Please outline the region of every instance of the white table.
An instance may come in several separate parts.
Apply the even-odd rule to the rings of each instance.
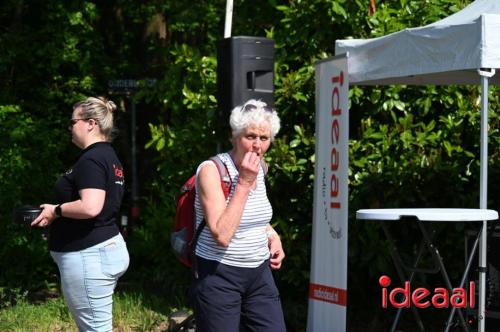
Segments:
[[[498,212],[494,210],[480,209],[465,209],[443,208],[398,208],[396,209],[361,209],[356,212],[356,218],[362,220],[382,220],[387,221],[396,220],[400,220],[406,217],[415,218],[421,221],[467,222],[471,221],[498,220]]]
[[[498,212],[494,210],[482,209],[464,209],[442,208],[412,208],[410,209],[400,208],[398,209],[361,209],[356,212],[356,218],[360,220],[370,220],[383,221],[381,224],[384,232],[391,245],[390,251],[397,271],[402,282],[406,280],[411,282],[416,272],[431,273],[435,273],[440,272],[449,290],[453,288],[450,281],[442,259],[436,246],[433,242],[423,222],[478,222],[498,220]],[[412,267],[409,267],[404,264],[396,248],[395,242],[387,226],[387,223],[406,221],[404,220],[416,221],[422,233],[422,244]],[[424,247],[430,252],[436,265],[435,269],[419,269],[418,266]],[[480,230],[472,249],[463,274],[459,288],[463,288],[482,232]],[[425,331],[423,324],[415,307],[411,306],[420,330]],[[452,307],[451,311],[446,324],[445,331],[449,330],[456,308]],[[399,308],[391,329],[391,331],[395,331],[398,323],[402,308]],[[468,332],[468,327],[460,310],[458,310],[460,320],[464,329]],[[486,290],[479,288],[479,299],[484,298]],[[412,273],[407,280],[406,278],[403,269]],[[484,267],[479,267],[481,272]]]

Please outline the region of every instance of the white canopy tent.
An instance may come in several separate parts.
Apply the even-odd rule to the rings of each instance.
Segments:
[[[479,208],[487,209],[487,144],[488,96],[489,84],[500,84],[500,77],[495,75],[495,69],[500,68],[500,0],[476,0],[464,9],[446,18],[426,26],[407,29],[381,37],[372,39],[358,39],[336,40],[335,55],[347,54],[349,77],[349,83],[355,85],[392,85],[397,84],[416,85],[481,84],[482,93],[480,148],[480,197]],[[479,251],[479,291],[480,297],[478,303],[478,331],[484,331],[486,267],[487,223],[483,222]]]
[[[477,0],[464,9],[446,18],[426,26],[407,29],[381,37],[372,39],[352,39],[336,41],[336,54],[348,53],[350,83],[362,85],[412,84],[416,85],[435,84],[443,85],[450,84],[480,84],[480,77],[477,73],[478,68],[500,68],[500,0]],[[491,83],[496,84],[500,83],[500,78],[491,78]]]

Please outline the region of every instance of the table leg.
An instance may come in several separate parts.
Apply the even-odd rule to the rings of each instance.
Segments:
[[[453,288],[442,259],[436,246],[432,242],[428,233],[422,221],[417,220],[417,222],[421,231],[427,246],[436,263],[438,263],[440,267],[441,274],[444,280],[449,291],[451,292]],[[465,331],[469,331],[466,323],[462,313],[459,309],[458,311],[459,318],[463,327]],[[447,323],[446,329],[449,328]]]
[[[463,288],[467,279],[474,256],[476,253],[478,246],[481,233],[482,230],[480,229],[474,243],[469,255],[464,272],[459,285],[459,288]],[[457,310],[456,307],[452,306],[446,325],[446,327],[445,332],[448,332],[450,327],[456,310]]]
[[[405,266],[397,250],[395,243],[391,234],[387,226],[382,222],[382,228],[389,243],[390,253],[394,263],[396,270],[401,281],[403,283],[407,280],[403,268]],[[425,329],[423,323],[417,310],[414,306],[411,306],[411,309],[417,323],[419,331],[425,332]],[[398,308],[395,318],[391,327],[391,332],[395,332],[402,312],[403,308]],[[417,257],[414,264],[414,268],[416,268],[420,260],[423,253],[424,245],[425,244],[421,243]],[[415,274],[415,269],[411,273],[408,281],[412,281]]]

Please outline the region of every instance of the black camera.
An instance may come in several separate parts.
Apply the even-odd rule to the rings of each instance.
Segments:
[[[14,222],[18,223],[19,224],[28,224],[28,225],[39,216],[42,211],[42,208],[37,207],[33,206],[21,206],[23,207],[16,208],[14,211]]]

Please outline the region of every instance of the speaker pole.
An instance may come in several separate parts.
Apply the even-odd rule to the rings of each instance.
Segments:
[[[224,38],[228,38],[231,37],[232,24],[233,4],[233,0],[227,0],[226,3],[225,28],[224,26]],[[222,150],[222,146],[221,137],[219,137],[217,143],[216,152],[221,154]],[[222,131],[218,134],[220,135],[223,134]],[[219,117],[223,117],[220,114]],[[220,103],[220,99],[218,102]],[[219,126],[220,128],[220,123]]]
[[[232,22],[233,6],[233,1],[231,0],[227,0],[226,5],[225,27],[224,32],[224,38],[229,38],[231,35]]]

